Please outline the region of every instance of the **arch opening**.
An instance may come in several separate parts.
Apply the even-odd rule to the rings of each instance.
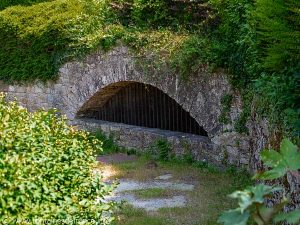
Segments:
[[[176,101],[154,86],[137,82],[119,82],[108,86],[100,91],[84,104],[77,114],[77,117],[82,118],[87,118],[111,122],[120,123],[144,127],[188,133],[204,136],[208,136],[206,131],[199,125],[193,117],[179,105]]]

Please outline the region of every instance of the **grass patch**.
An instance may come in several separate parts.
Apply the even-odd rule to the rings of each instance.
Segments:
[[[118,213],[116,225],[142,225],[140,224],[149,225],[159,225],[168,224],[165,218],[157,216],[158,215],[149,215],[145,210],[133,208],[133,207],[127,204],[125,204],[120,208],[120,212]]]
[[[143,199],[156,198],[164,198],[171,197],[174,193],[174,191],[168,189],[158,188],[148,188],[150,189],[145,189],[132,191],[132,193],[134,193],[136,197]]]
[[[122,207],[118,214],[117,224],[164,224],[177,225],[188,224],[215,225],[218,217],[223,211],[234,207],[235,205],[233,200],[226,196],[238,188],[241,189],[251,184],[250,177],[247,173],[237,171],[233,168],[225,172],[221,172],[202,165],[197,167],[191,164],[182,162],[182,163],[167,162],[159,161],[156,168],[150,167],[147,165],[153,161],[144,157],[139,157],[137,161],[122,163],[110,164],[110,169],[114,171],[110,179],[120,178],[125,179],[130,179],[138,181],[151,181],[158,176],[171,173],[174,176],[168,181],[173,182],[180,182],[195,185],[194,191],[180,191],[180,195],[185,195],[189,199],[189,203],[186,207],[178,208],[165,208],[161,209],[157,212],[153,213],[138,209],[138,210],[126,207]],[[177,191],[160,189],[161,188],[151,188],[151,189],[132,191],[140,198],[152,198],[171,197],[177,194]],[[105,170],[106,165],[99,165]]]

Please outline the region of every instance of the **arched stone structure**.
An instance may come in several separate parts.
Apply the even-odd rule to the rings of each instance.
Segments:
[[[57,81],[50,81],[44,84],[39,82],[33,84],[19,85],[10,85],[0,84],[0,91],[7,93],[7,98],[12,99],[16,97],[24,106],[31,110],[35,110],[42,107],[46,109],[53,108],[57,108],[71,120],[75,119],[77,113],[84,107],[89,107],[93,104],[97,103],[102,100],[97,97],[97,93],[107,86],[111,87],[109,95],[113,95],[123,82],[138,82],[151,85],[161,90],[174,100],[197,121],[199,125],[205,129],[215,148],[219,149],[218,152],[220,160],[226,160],[230,164],[234,164],[239,165],[248,163],[248,140],[246,136],[241,136],[234,132],[227,132],[231,130],[230,126],[225,127],[219,122],[218,118],[221,113],[221,100],[224,95],[232,92],[228,81],[225,74],[221,72],[215,73],[208,72],[205,68],[200,69],[196,75],[191,77],[188,81],[183,81],[178,76],[167,69],[163,70],[155,70],[145,73],[144,69],[136,63],[136,57],[125,47],[119,47],[105,54],[100,51],[92,54],[81,60],[67,63],[60,68]],[[239,115],[239,99],[236,95],[230,116],[233,121]],[[227,130],[226,134],[223,130]]]
[[[8,85],[0,82],[0,92],[6,92],[8,101],[15,98],[24,106],[33,111],[40,108],[57,108],[71,120],[75,118],[76,114],[82,107],[86,107],[88,100],[97,99],[97,93],[109,85],[120,84],[124,81],[129,82],[139,82],[153,85],[175,100],[179,104],[207,131],[209,138],[204,139],[200,136],[187,137],[171,135],[166,137],[177,151],[183,150],[182,146],[186,147],[187,141],[196,160],[207,160],[216,164],[243,166],[250,166],[251,170],[262,169],[263,167],[259,159],[259,152],[263,149],[269,147],[269,133],[266,120],[261,121],[254,114],[248,122],[249,136],[236,133],[231,124],[224,125],[217,120],[221,113],[221,97],[230,92],[234,97],[230,113],[231,122],[235,121],[240,114],[241,100],[231,89],[225,74],[208,72],[205,68],[200,69],[196,75],[191,77],[188,82],[181,81],[177,75],[167,70],[153,70],[149,73],[145,73],[143,69],[137,66],[135,56],[129,52],[126,47],[119,47],[105,54],[100,51],[94,53],[81,60],[66,63],[60,70],[58,80],[45,83],[38,82],[21,85]],[[88,121],[89,128],[96,129],[100,127],[107,132],[117,132],[122,143],[127,144],[129,134],[132,138],[130,144],[138,144],[137,147],[149,145],[149,133],[152,138],[161,137],[161,133],[156,131],[144,131],[137,127],[128,126],[120,128],[117,124],[100,124]],[[287,192],[291,193],[293,206],[299,208],[299,190],[300,178],[290,174],[287,179],[288,183]],[[87,125],[85,121],[74,121],[78,124],[83,126]]]
[[[199,124],[208,132],[211,138],[222,131],[222,124],[218,122],[218,118],[221,112],[221,98],[231,91],[230,86],[224,74],[220,73],[210,73],[204,69],[200,71],[197,76],[192,76],[188,82],[180,80],[179,77],[171,73],[159,74],[159,71],[153,71],[151,75],[143,73],[142,69],[137,67],[134,58],[125,47],[121,47],[112,51],[105,55],[101,52],[90,55],[82,61],[75,61],[67,63],[60,69],[59,77],[57,81],[48,82],[47,84],[37,83],[35,85],[9,86],[2,85],[2,91],[8,92],[9,97],[17,97],[28,108],[34,110],[41,107],[48,108],[56,107],[70,119],[74,119],[76,114],[83,105],[99,91],[106,86],[123,81],[134,81],[152,85],[158,88],[172,98],[194,117]],[[112,88],[118,88],[117,86]]]
[[[101,89],[86,102],[84,104],[79,110],[76,115],[77,118],[87,118],[125,124],[173,131],[196,134],[197,135],[207,136],[207,132],[197,123],[195,119],[191,117],[189,112],[186,111],[170,97],[157,88],[143,83],[130,81],[121,81],[109,85]]]

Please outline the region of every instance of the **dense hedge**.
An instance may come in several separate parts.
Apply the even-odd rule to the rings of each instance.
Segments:
[[[267,116],[270,122],[282,131],[296,137],[300,135],[300,48],[300,2],[296,0],[277,0],[273,1],[265,0],[258,0],[254,2],[251,0],[211,0],[212,5],[221,21],[216,31],[207,37],[216,45],[211,45],[211,50],[212,54],[217,61],[218,66],[228,68],[232,75],[231,80],[234,85],[242,92],[245,97],[245,102],[253,107],[260,115]],[[248,105],[248,111],[246,114],[250,113]]]
[[[107,203],[103,203],[103,196],[110,192],[111,187],[102,183],[100,177],[92,172],[95,166],[95,158],[94,153],[101,150],[101,143],[97,140],[92,138],[84,132],[76,131],[67,125],[65,120],[57,116],[55,112],[40,111],[32,114],[25,109],[12,102],[8,103],[4,101],[4,97],[0,95],[0,212],[0,224],[99,224],[110,224],[111,219],[108,215],[112,207]]]
[[[20,6],[10,7],[0,12],[0,40],[2,44],[0,51],[0,79],[7,80],[25,80],[38,78],[44,80],[55,77],[58,69],[61,64],[72,57],[80,55],[98,43],[101,36],[101,18],[105,13],[102,9],[100,4],[95,1],[61,0],[41,3],[26,7]]]
[[[8,7],[18,5],[24,5],[26,6],[31,5],[37,3],[48,1],[52,1],[50,0],[1,0],[0,3],[0,10],[2,10]]]

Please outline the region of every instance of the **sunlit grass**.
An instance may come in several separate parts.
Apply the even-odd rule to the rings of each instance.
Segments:
[[[126,205],[122,207],[118,213],[118,217],[117,224],[131,224],[129,225],[140,224],[148,225],[157,224],[172,224],[177,225],[188,224],[211,225],[215,225],[220,213],[235,206],[234,202],[226,196],[238,187],[244,186],[250,183],[248,175],[241,173],[232,173],[218,172],[205,168],[197,168],[191,164],[183,163],[161,162],[156,162],[158,166],[155,168],[148,168],[149,159],[141,157],[136,161],[123,163],[119,163],[107,165],[99,165],[104,171],[108,168],[111,172],[111,176],[106,178],[113,179],[129,179],[139,181],[152,181],[157,177],[164,174],[172,174],[173,177],[167,181],[193,184],[195,187],[193,191],[177,191],[158,188],[154,188],[131,191],[137,198],[145,199],[154,198],[168,198],[177,195],[185,195],[188,199],[188,206],[180,208],[163,208],[156,212],[147,212],[141,209],[135,209]]]

